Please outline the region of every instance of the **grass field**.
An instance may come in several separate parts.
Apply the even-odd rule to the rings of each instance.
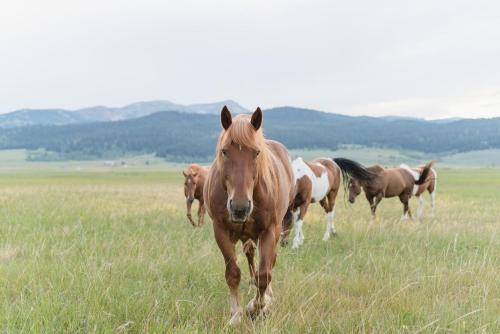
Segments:
[[[213,239],[210,221],[204,228],[194,229],[186,222],[180,172],[127,170],[79,171],[30,169],[0,172],[0,332],[72,333],[143,332],[217,333],[226,330],[230,332],[299,333],[335,332],[484,333],[500,333],[500,240],[499,236],[500,170],[440,170],[439,175],[437,217],[419,222],[400,222],[401,206],[397,200],[384,200],[379,208],[379,221],[370,224],[368,204],[361,197],[355,205],[348,205],[341,194],[337,205],[336,222],[338,236],[327,242],[321,241],[326,217],[315,204],[304,222],[305,244],[298,251],[280,248],[273,284],[276,299],[270,317],[254,322],[245,319],[240,327],[233,329],[225,327],[229,316],[228,291],[225,283],[222,257]],[[244,257],[240,252],[239,262],[243,273],[241,288],[244,306],[253,294]]]

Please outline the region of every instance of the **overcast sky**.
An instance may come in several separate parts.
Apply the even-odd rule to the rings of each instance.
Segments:
[[[431,118],[500,116],[500,1],[464,1],[452,0],[430,1],[305,1],[260,1],[70,0],[5,0],[0,4],[0,114],[16,109],[57,107],[73,109],[96,105],[119,106],[142,100],[165,99],[185,104],[233,99],[248,108],[292,105],[354,115],[401,115]]]

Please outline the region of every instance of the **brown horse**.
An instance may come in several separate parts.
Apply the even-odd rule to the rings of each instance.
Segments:
[[[185,178],[184,187],[184,193],[186,198],[187,210],[187,217],[190,222],[193,226],[202,226],[204,223],[205,209],[203,195],[203,191],[204,183],[206,179],[208,172],[208,168],[201,166],[197,164],[191,164],[187,170],[182,172]],[[199,201],[198,214],[198,225],[193,221],[191,213],[191,208],[192,204],[195,199]]]
[[[271,280],[277,254],[276,247],[281,231],[281,223],[293,198],[293,173],[288,152],[282,144],[264,138],[261,127],[263,117],[259,107],[252,115],[238,115],[233,120],[229,110],[225,105],[221,112],[221,121],[223,129],[218,140],[215,160],[210,169],[204,189],[204,197],[208,212],[213,221],[214,236],[225,260],[225,276],[230,292],[231,319],[229,323],[233,325],[240,323],[242,314],[239,298],[239,287],[241,273],[236,261],[235,245],[240,240],[243,244],[243,249],[248,261],[251,277],[257,288],[256,296],[247,304],[247,314],[252,318],[268,313],[272,295]],[[259,247],[260,263],[256,270],[254,259],[256,243]]]
[[[409,201],[415,189],[424,184],[431,170],[433,162],[430,162],[424,166],[421,173],[414,173],[406,167],[386,168],[380,165],[376,165],[366,168],[355,162],[347,159],[342,163],[351,164],[355,164],[364,169],[374,176],[369,180],[361,180],[354,178],[348,179],[347,184],[349,192],[349,202],[354,203],[356,198],[360,193],[362,188],[369,203],[371,208],[372,216],[375,220],[377,207],[383,198],[399,197],[404,206],[403,215],[402,219],[407,219],[412,217],[409,205]]]
[[[335,203],[341,180],[341,173],[340,169],[332,159],[326,158],[321,158],[306,162],[300,157],[292,162],[296,186],[296,191],[294,199],[290,208],[292,215],[287,215],[283,221],[283,230],[282,234],[281,245],[285,246],[293,224],[295,229],[295,237],[293,240],[292,248],[296,249],[304,242],[304,236],[302,230],[303,220],[308,208],[311,203],[319,202],[327,214],[327,221],[326,230],[323,239],[325,241],[329,239],[331,235],[336,234],[334,223]]]

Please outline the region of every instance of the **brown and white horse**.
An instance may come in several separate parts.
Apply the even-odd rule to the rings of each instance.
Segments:
[[[430,196],[431,212],[431,217],[435,217],[435,200],[437,188],[437,173],[435,169],[431,167],[431,172],[428,176],[424,183],[414,188],[413,193],[419,200],[419,205],[417,209],[417,217],[419,220],[422,216],[424,204],[424,200],[421,195],[427,190]],[[420,167],[410,169],[407,165],[403,164],[399,167],[406,168],[414,174],[414,177],[422,173],[425,166],[418,166]]]
[[[197,164],[192,164],[188,167],[187,171],[182,171],[185,178],[184,187],[184,193],[186,198],[187,212],[187,217],[190,222],[193,226],[202,226],[204,222],[205,209],[203,195],[203,189],[204,185],[208,172],[208,168],[201,166]],[[191,213],[191,208],[192,204],[195,199],[199,201],[198,214],[198,222],[197,224],[193,221]]]
[[[412,217],[409,205],[409,201],[414,192],[419,186],[425,183],[433,165],[433,162],[430,162],[423,167],[421,173],[413,172],[407,167],[386,168],[380,165],[376,165],[366,168],[355,162],[347,159],[344,163],[351,164],[357,164],[360,168],[364,168],[374,176],[369,180],[361,180],[354,178],[350,178],[347,182],[349,193],[349,201],[353,204],[363,188],[366,197],[370,205],[373,219],[376,217],[376,208],[383,198],[399,197],[404,206],[402,219],[407,219]]]
[[[242,314],[239,297],[239,286],[241,275],[237,262],[235,246],[238,241],[243,242],[243,249],[248,261],[251,276],[257,288],[256,296],[247,304],[247,313],[252,319],[268,312],[272,296],[271,281],[277,254],[276,248],[281,232],[281,224],[293,197],[293,173],[288,152],[282,144],[264,138],[261,127],[263,115],[259,107],[252,115],[238,115],[233,120],[229,110],[225,106],[221,112],[221,121],[223,129],[218,140],[215,160],[210,169],[204,189],[204,197],[208,212],[213,221],[214,236],[225,260],[225,276],[230,292],[231,317],[229,323],[233,325],[240,323]],[[256,269],[254,258],[256,246],[258,244],[260,259],[258,269]]]
[[[295,231],[295,236],[291,247],[295,249],[302,245],[304,240],[304,235],[302,231],[303,220],[311,203],[319,202],[327,214],[327,220],[326,229],[323,240],[328,240],[330,236],[336,233],[334,225],[335,203],[341,180],[341,173],[340,169],[332,159],[326,158],[322,158],[309,161],[305,161],[299,157],[292,162],[296,187],[295,197],[290,208],[292,215],[287,215],[283,221],[283,229],[281,243],[282,247],[288,243],[288,237],[292,228],[292,221]]]

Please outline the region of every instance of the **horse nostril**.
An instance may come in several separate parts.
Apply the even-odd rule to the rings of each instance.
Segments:
[[[234,210],[233,204],[233,200],[231,199],[230,198],[229,205],[230,209],[233,210]]]
[[[250,210],[251,206],[251,202],[252,201],[248,200],[246,208],[248,210]]]

